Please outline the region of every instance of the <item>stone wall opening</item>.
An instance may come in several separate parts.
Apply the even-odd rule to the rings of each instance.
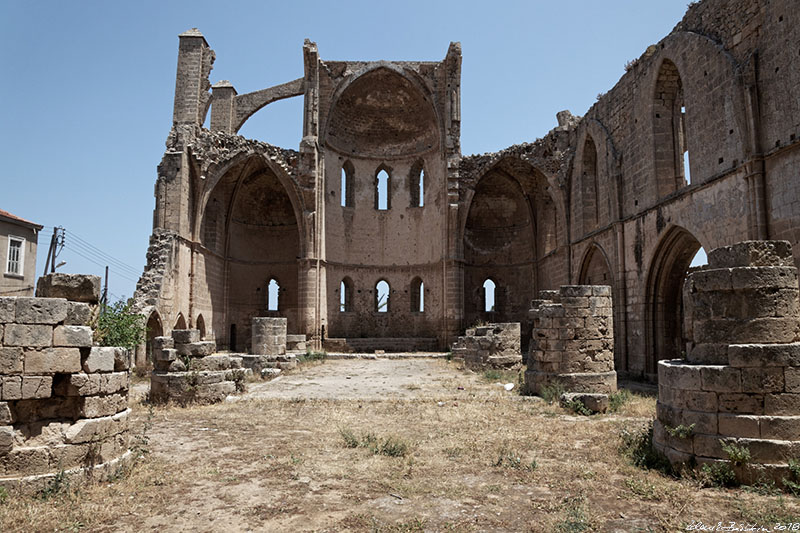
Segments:
[[[587,134],[583,149],[583,168],[581,176],[581,185],[582,217],[584,234],[597,228],[599,218],[598,213],[597,152],[593,139]]]
[[[610,266],[604,253],[600,247],[595,244],[590,247],[583,260],[579,276],[579,285],[604,285],[613,286]]]
[[[378,168],[375,179],[375,208],[378,210],[388,210],[391,206],[391,176],[388,171],[388,167],[382,166]]]
[[[186,329],[187,327],[186,321],[185,318],[182,313],[179,313],[174,324],[173,329]]]
[[[375,290],[375,311],[379,313],[388,313],[390,309],[390,286],[388,282],[384,280],[380,280],[376,283]]]
[[[154,310],[149,315],[146,325],[146,362],[153,362],[153,338],[164,335],[164,330],[162,322],[158,312]]]
[[[653,112],[654,158],[657,198],[661,198],[686,185],[687,181],[684,172],[684,154],[688,152],[685,133],[685,110],[682,79],[674,63],[668,59],[664,59],[660,68],[654,92]]]
[[[419,277],[415,277],[411,282],[410,289],[411,312],[418,313],[424,312],[424,283]]]
[[[341,172],[340,195],[340,205],[343,207],[354,207],[354,176],[355,172],[353,164],[348,159],[342,166]]]
[[[647,290],[647,317],[649,337],[646,372],[652,379],[657,370],[657,362],[661,360],[681,358],[685,351],[686,337],[683,327],[684,321],[683,286],[693,259],[701,247],[699,241],[688,231],[679,227],[673,227],[665,236],[656,252],[651,266]]]
[[[213,321],[212,330],[228,332],[228,339],[216,339],[219,344],[228,344],[231,349],[246,349],[249,342],[251,318],[261,316],[287,317],[290,332],[299,329],[298,294],[298,260],[300,253],[300,239],[298,223],[293,204],[283,183],[261,158],[251,157],[232,166],[218,181],[209,196],[207,206],[218,205],[218,224],[221,228],[215,241],[202,240],[206,278],[203,282],[208,284]],[[201,235],[205,237],[211,233],[206,228],[215,223],[213,210],[204,212]],[[237,330],[240,342],[238,347],[235,337]]]

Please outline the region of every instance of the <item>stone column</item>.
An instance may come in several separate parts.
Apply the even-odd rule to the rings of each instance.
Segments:
[[[282,318],[254,317],[252,320],[252,351],[254,355],[282,355],[286,353],[287,333],[287,318]]]
[[[528,369],[525,373],[526,390],[539,395],[544,387],[560,386],[569,392],[608,393],[616,391],[617,385],[613,351],[614,342],[611,288],[607,286],[574,285],[561,287],[559,291],[540,291],[540,300],[533,300],[530,314],[533,319],[533,331],[528,362]]]
[[[659,392],[653,445],[673,463],[726,463],[730,457],[725,447],[731,445],[749,449],[750,463],[731,467],[741,482],[753,482],[761,477],[778,481],[789,477],[787,459],[800,456],[800,343],[796,342],[800,331],[797,270],[794,266],[790,244],[784,241],[748,241],[710,251],[708,267],[690,275],[685,283],[684,298],[688,342],[686,360],[660,361],[658,366]]]

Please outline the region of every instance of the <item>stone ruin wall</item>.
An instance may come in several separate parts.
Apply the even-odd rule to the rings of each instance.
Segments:
[[[20,488],[24,490],[41,488],[55,475],[60,473],[87,472],[114,467],[129,456],[128,401],[130,358],[128,351],[121,348],[93,346],[92,316],[96,314],[100,283],[98,277],[55,274],[40,279],[36,298],[0,298],[0,486]]]
[[[541,394],[546,387],[560,387],[569,392],[603,393],[608,394],[617,391],[617,375],[615,371],[613,354],[614,338],[611,288],[607,286],[563,286],[558,290],[540,291],[540,299],[532,301],[530,313],[533,323],[533,332],[525,375],[525,383],[528,393]]]
[[[780,480],[788,475],[787,460],[800,457],[800,310],[798,302],[798,279],[790,244],[784,241],[751,241],[713,250],[709,255],[709,266],[690,274],[685,285],[686,328],[689,333],[686,358],[659,362],[659,392],[653,438],[655,448],[666,455],[673,465],[727,462],[730,455],[722,448],[725,443],[749,449],[752,458],[748,464],[733,466],[740,480],[750,484],[765,479]]]
[[[465,335],[458,338],[452,348],[452,358],[463,360],[465,366],[472,368],[518,368],[523,362],[521,344],[521,328],[519,323],[491,323],[484,325],[480,325],[467,329]]]
[[[681,355],[679,285],[694,253],[747,239],[786,238],[797,248],[800,200],[797,177],[800,113],[793,91],[800,81],[796,57],[800,16],[791,0],[706,0],[693,4],[672,32],[630,61],[622,78],[581,117],[559,112],[558,125],[543,138],[491,154],[460,156],[460,49],[454,44],[443,62],[386,63],[385,68],[401,77],[414,70],[429,85],[431,101],[444,122],[431,176],[440,181],[441,197],[425,203],[425,228],[444,228],[445,242],[413,250],[388,232],[386,242],[398,243],[388,252],[415,258],[412,267],[399,267],[390,281],[404,335],[433,335],[449,342],[468,326],[480,322],[521,322],[526,345],[528,303],[538,291],[568,284],[608,284],[614,296],[615,370],[629,377],[657,379],[657,361]],[[323,244],[346,241],[349,221],[340,205],[338,173],[345,161],[341,142],[358,140],[335,124],[337,90],[369,65],[364,62],[322,62],[313,42],[304,45],[304,78],[273,88],[238,96],[230,83],[216,84],[210,103],[214,133],[203,129],[208,93],[197,96],[207,82],[214,54],[198,31],[182,35],[174,121],[156,188],[155,229],[175,232],[174,249],[154,305],[168,334],[181,315],[189,328],[202,316],[221,346],[229,342],[229,311],[247,321],[236,338],[249,341],[249,316],[264,316],[253,309],[223,309],[224,295],[236,273],[226,272],[225,259],[204,239],[210,218],[206,203],[194,204],[195,198],[207,199],[216,185],[254,160],[284,188],[296,210],[300,258],[287,283],[289,333],[307,333],[310,344],[317,348],[322,328],[336,321],[344,335],[392,334],[391,322],[371,311],[376,268]],[[279,98],[305,93],[304,138],[298,151],[284,150],[234,135],[238,128],[259,106]],[[408,313],[407,286],[414,275],[421,275],[432,295],[425,301],[439,317],[436,323]],[[504,233],[471,207],[485,201],[520,213],[520,226]],[[347,272],[357,272],[355,304],[368,318],[338,311],[338,283]],[[489,277],[498,281],[498,307],[490,312],[482,310],[481,282]],[[406,198],[407,168],[415,157],[398,158],[401,198]],[[371,179],[372,167],[355,157],[357,175]],[[417,259],[442,256],[443,276],[433,276],[438,259],[426,262]],[[325,144],[329,126],[346,137]],[[683,147],[689,152],[690,173],[681,168]],[[368,148],[352,141],[346,148],[359,152]],[[356,205],[370,204],[366,187]],[[448,99],[444,83],[457,84]],[[372,329],[356,331],[362,321]],[[419,154],[427,165],[430,154]]]

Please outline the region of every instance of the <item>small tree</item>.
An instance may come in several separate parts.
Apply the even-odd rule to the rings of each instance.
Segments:
[[[95,334],[95,339],[100,346],[118,346],[133,349],[145,340],[145,320],[143,316],[131,311],[131,303],[120,300],[110,305],[102,306]]]

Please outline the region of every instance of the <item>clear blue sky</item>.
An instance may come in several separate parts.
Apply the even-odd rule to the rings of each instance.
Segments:
[[[178,34],[194,26],[200,29],[218,56],[210,80],[229,79],[241,94],[301,77],[303,38],[317,42],[322,60],[441,60],[451,40],[462,42],[462,150],[464,154],[487,152],[541,137],[555,126],[555,113],[565,108],[580,116],[623,75],[625,63],[665,36],[684,15],[687,0],[636,1],[474,2],[415,1],[399,2],[229,2],[189,1],[0,1],[0,61],[4,71],[0,94],[0,158],[3,162],[0,208],[48,226],[41,236],[37,270],[40,274],[53,225],[67,227],[67,245],[58,259],[68,261],[63,271],[101,274],[106,253],[128,267],[111,268],[111,297],[130,296],[143,266],[152,222],[154,181],[171,122]],[[301,133],[301,98],[274,103],[255,115],[242,129],[241,134],[297,150]]]

